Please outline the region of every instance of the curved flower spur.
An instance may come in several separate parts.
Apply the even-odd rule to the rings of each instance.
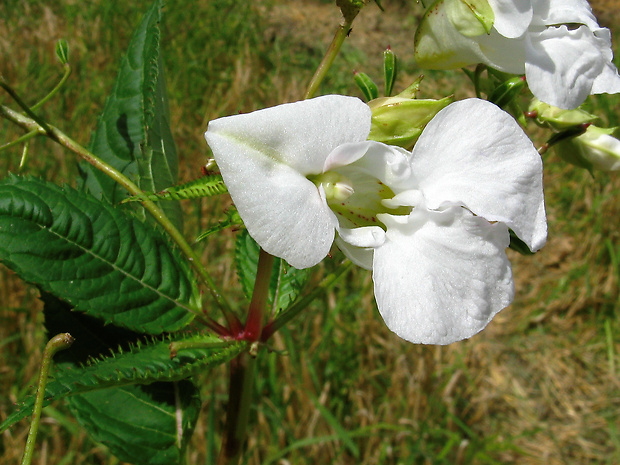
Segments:
[[[547,240],[542,183],[542,162],[532,143],[509,115],[486,101],[471,99],[448,105],[427,125],[411,153],[403,149],[366,140],[370,129],[370,108],[356,97],[326,96],[211,121],[205,134],[229,191],[248,230],[263,249],[299,268],[311,267],[325,258],[337,234],[337,244],[354,263],[372,270],[375,296],[380,312],[389,328],[401,337],[415,343],[446,344],[470,337],[484,328],[496,313],[511,303],[514,293],[511,269],[505,251],[509,244],[509,227],[535,252]]]

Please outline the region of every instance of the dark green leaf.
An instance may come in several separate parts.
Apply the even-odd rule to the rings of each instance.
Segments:
[[[19,274],[21,278],[67,302],[74,309],[136,331],[156,334],[178,330],[188,324],[200,307],[198,290],[188,265],[159,232],[120,210],[97,200],[88,194],[30,178],[20,178],[12,176],[0,182],[0,260]]]
[[[157,0],[146,14],[131,40],[126,54],[122,60],[113,92],[109,97],[90,144],[91,151],[138,184],[142,190],[155,192],[177,183],[178,163],[176,150],[169,126],[168,106],[159,43],[162,0]],[[86,189],[98,198],[117,204],[126,196],[126,192],[107,176],[86,163],[82,163],[80,167]],[[179,226],[181,221],[180,208],[176,202],[161,206],[166,214]]]
[[[166,188],[158,192],[145,192],[147,198],[154,201],[161,200],[170,200],[193,199],[213,196],[226,193],[227,189],[222,179],[221,175],[208,175],[186,183]],[[135,195],[124,200],[122,203],[140,201],[140,198]]]
[[[120,460],[140,465],[173,465],[183,463],[183,452],[191,435],[201,407],[197,389],[189,380],[176,383],[157,383],[146,386],[137,385],[105,389],[76,396],[69,399],[69,404],[75,417],[94,439],[106,445]]]
[[[187,378],[198,371],[203,371],[229,361],[247,348],[243,341],[226,342],[213,335],[200,335],[173,338],[169,337],[133,345],[127,350],[113,353],[109,356],[91,360],[87,365],[79,367],[69,363],[57,365],[53,378],[46,387],[45,405],[65,397],[110,387],[117,387],[138,384],[148,384],[159,381],[176,381]],[[17,421],[29,415],[35,398],[30,397],[19,406],[19,410],[10,415],[0,427],[1,432]],[[177,344],[189,345],[188,349],[176,349],[176,356],[172,357],[170,346],[173,341]],[[76,342],[80,338],[79,334],[75,334]]]
[[[297,297],[305,285],[310,275],[310,269],[297,270],[281,259],[276,257],[274,260],[268,297],[268,303],[271,307],[272,318],[287,308]],[[245,296],[250,300],[253,291],[260,249],[258,245],[245,230],[237,238],[235,250],[235,258],[238,276],[242,286]]]

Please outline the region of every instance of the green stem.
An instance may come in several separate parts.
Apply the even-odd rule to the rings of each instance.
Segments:
[[[282,313],[272,322],[265,326],[260,338],[261,342],[265,342],[278,330],[304,310],[315,299],[321,295],[330,288],[352,268],[353,262],[347,261],[339,266],[334,272],[325,277],[317,287]]]
[[[40,134],[38,130],[35,129],[31,131],[10,142],[0,146],[0,151],[2,151],[9,148],[19,144],[23,142],[25,142],[36,136]]]
[[[328,49],[311,80],[308,86],[304,99],[312,98],[316,93],[320,85],[334,61],[351,29],[353,18],[345,20],[340,24]]]
[[[0,115],[30,132],[35,131],[46,136],[75,153],[111,178],[123,187],[131,194],[140,198],[143,206],[167,232],[201,278],[220,309],[229,322],[236,323],[236,317],[227,301],[219,291],[214,281],[202,264],[198,256],[178,230],[153,201],[149,200],[139,187],[120,172],[77,143],[55,127],[47,124],[43,126],[34,119],[14,111],[4,105],[0,105]],[[211,326],[201,313],[196,313],[210,328]]]
[[[48,376],[53,356],[59,351],[69,348],[75,340],[69,333],[63,333],[55,336],[48,342],[44,350],[39,377],[37,390],[30,427],[22,460],[20,465],[30,465],[32,460],[36,438],[40,421]]]
[[[37,103],[31,107],[31,110],[36,110],[52,98],[60,89],[64,84],[69,77],[71,73],[71,68],[69,64],[65,62],[64,67],[65,70],[63,76],[57,85],[42,99]]]

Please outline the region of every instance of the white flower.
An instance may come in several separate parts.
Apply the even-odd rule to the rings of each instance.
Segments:
[[[445,69],[479,63],[483,63],[504,72],[519,74],[525,74],[531,91],[539,99],[554,106],[566,109],[577,107],[591,94],[620,92],[620,77],[613,63],[610,31],[599,26],[586,0],[488,0],[492,14],[474,16],[471,9],[462,9],[463,0],[438,0],[431,8],[416,33],[415,46],[415,56],[421,67]],[[494,25],[489,31],[470,25],[476,23],[481,24],[485,21]],[[482,4],[487,0],[470,0],[472,4]]]
[[[505,254],[510,228],[534,251],[542,246],[546,238],[541,159],[531,143],[511,117],[492,104],[475,99],[455,103],[442,110],[426,127],[411,154],[403,149],[365,140],[370,128],[370,109],[358,99],[340,96],[328,96],[211,121],[205,135],[231,195],[251,236],[269,253],[283,258],[297,268],[313,266],[326,256],[338,231],[338,245],[354,262],[372,270],[378,307],[388,327],[409,342],[445,344],[470,337],[485,327],[495,314],[510,303],[514,293],[510,265]]]

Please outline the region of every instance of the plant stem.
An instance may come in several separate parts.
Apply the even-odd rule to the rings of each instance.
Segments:
[[[269,288],[273,265],[274,257],[261,248],[260,250],[255,283],[251,302],[248,311],[244,334],[244,339],[253,342],[258,340],[263,328]]]
[[[320,85],[334,61],[351,29],[352,22],[353,18],[349,20],[345,20],[340,24],[328,49],[311,80],[308,86],[304,99],[312,98],[316,93]]]
[[[241,354],[230,363],[230,373],[229,398],[226,421],[226,427],[218,460],[218,465],[237,464],[241,455],[243,444],[245,440],[250,407],[252,402],[252,393],[254,386],[255,364],[256,351],[258,347],[258,339],[262,331],[265,317],[270,281],[273,265],[274,257],[261,248],[260,250],[256,276],[253,293],[243,334],[244,339],[254,343],[250,347],[250,351]]]
[[[252,400],[252,393],[254,386],[254,379],[256,359],[248,352],[244,352],[232,361],[229,366],[230,374],[229,397],[225,430],[222,445],[218,459],[217,465],[229,465],[238,464],[241,456],[242,447],[245,440],[250,408]]]
[[[36,136],[40,135],[39,131],[35,129],[27,133],[12,141],[7,143],[0,146],[0,151],[4,150],[19,144],[23,142],[25,142]]]
[[[31,107],[32,110],[36,110],[52,98],[60,89],[64,84],[69,77],[71,73],[71,68],[69,64],[65,62],[64,67],[64,72],[63,76],[57,85],[42,99],[37,103]]]
[[[48,376],[53,356],[59,351],[69,348],[74,343],[74,338],[68,333],[63,333],[55,336],[48,342],[44,350],[41,365],[36,396],[33,411],[30,427],[22,460],[20,465],[30,465],[31,463],[42,410]]]
[[[143,206],[165,230],[187,258],[191,265],[201,278],[220,309],[229,323],[238,321],[226,299],[222,296],[213,280],[197,255],[179,231],[153,201],[149,200],[138,186],[117,170],[80,145],[57,128],[46,123],[44,127],[34,119],[14,111],[4,105],[0,105],[0,115],[30,132],[37,130],[39,134],[44,135],[75,153],[111,178],[126,189],[129,193],[140,198]],[[196,314],[209,328],[214,329],[209,317],[205,318],[203,314]]]

